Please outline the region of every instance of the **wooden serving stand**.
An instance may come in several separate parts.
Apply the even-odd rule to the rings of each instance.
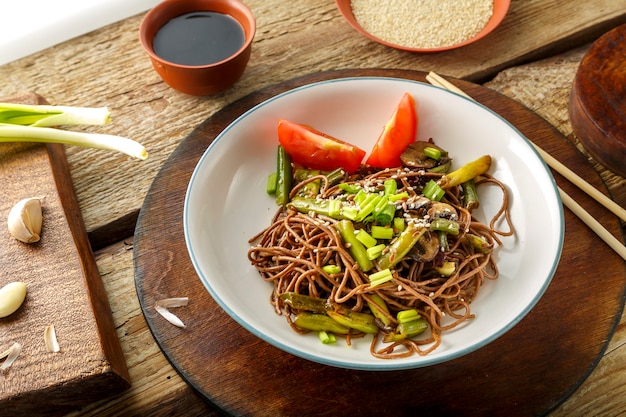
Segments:
[[[0,350],[4,351],[15,341],[22,345],[21,353],[12,366],[0,374],[0,415],[22,416],[43,415],[57,415],[120,392],[130,387],[130,379],[113,321],[107,297],[87,236],[73,186],[63,144],[1,144],[0,149],[0,217],[5,224],[0,227],[0,287],[12,281],[21,281],[27,283],[27,294],[24,304],[13,314],[0,320]],[[43,197],[43,226],[40,241],[31,245],[20,242],[11,236],[6,226],[6,218],[12,206],[20,200],[29,197]],[[44,330],[47,325],[54,325],[61,351],[53,354],[45,349]],[[28,104],[44,104],[46,100],[35,94],[26,94],[0,99],[3,102],[18,102]]]
[[[207,400],[207,413],[213,406],[230,415],[253,416],[303,416],[370,415],[381,416],[452,415],[475,416],[525,416],[545,414],[556,407],[578,387],[596,365],[619,321],[626,285],[625,263],[573,214],[565,209],[565,240],[561,259],[552,282],[538,304],[521,322],[500,338],[475,352],[442,364],[411,370],[380,372],[356,371],[317,364],[286,353],[257,338],[231,319],[210,296],[198,278],[188,257],[183,231],[182,216],[186,189],[197,162],[210,143],[229,123],[256,104],[283,92],[310,83],[344,77],[375,76],[404,78],[425,82],[425,73],[405,70],[362,69],[324,72],[298,78],[269,87],[240,99],[209,118],[184,140],[165,163],[149,191],[139,216],[134,242],[135,280],[139,300],[150,329],[163,352],[185,380]],[[520,103],[484,87],[460,80],[451,80],[461,89],[508,120],[527,137],[599,188],[605,190],[604,184],[583,156],[555,128]],[[175,311],[188,327],[184,330],[173,326],[155,312],[154,303],[160,298],[190,296],[189,306]],[[620,230],[618,220],[597,205],[588,210],[605,225],[613,225],[612,230]],[[575,199],[584,200],[588,196],[555,173],[558,185]]]

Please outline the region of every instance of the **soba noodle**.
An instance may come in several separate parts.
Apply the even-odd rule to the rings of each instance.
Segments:
[[[299,333],[308,332],[294,325],[293,316],[298,312],[281,301],[280,294],[293,292],[310,296],[343,306],[357,312],[369,312],[368,302],[373,294],[378,294],[387,304],[393,325],[397,324],[395,315],[398,311],[414,309],[428,321],[430,330],[420,337],[382,344],[382,338],[391,330],[383,326],[373,338],[370,347],[373,356],[386,359],[428,354],[439,347],[444,332],[460,325],[473,317],[470,306],[485,281],[497,279],[498,275],[497,265],[492,254],[495,247],[501,244],[500,236],[513,235],[513,229],[508,211],[509,199],[505,186],[498,180],[486,174],[476,179],[477,187],[498,186],[503,195],[501,207],[487,224],[480,223],[463,204],[463,187],[459,186],[446,190],[444,201],[456,211],[455,217],[461,228],[457,236],[448,235],[448,249],[439,248],[436,257],[425,261],[416,256],[407,256],[393,267],[393,278],[389,282],[373,287],[367,273],[363,272],[352,257],[335,226],[337,219],[313,213],[303,213],[287,208],[280,208],[267,228],[250,240],[249,260],[258,270],[263,279],[273,285],[271,301],[277,314],[283,314],[292,328]],[[380,189],[385,180],[395,179],[398,193],[406,192],[410,197],[397,205],[398,214],[428,221],[428,209],[433,207],[421,195],[424,184],[431,179],[437,180],[443,175],[410,168],[397,168],[346,178],[345,182],[369,189]],[[320,198],[327,199],[346,198],[340,186],[330,187],[324,175],[308,179],[321,182]],[[452,276],[444,276],[434,268],[444,261],[455,262],[456,267]],[[329,274],[322,268],[326,265],[337,265],[341,267],[341,273]],[[470,236],[481,239],[486,250],[479,250],[471,243]],[[292,193],[293,198],[306,183],[297,184]],[[362,335],[355,331],[347,335],[347,341]],[[503,223],[506,230],[498,229]]]

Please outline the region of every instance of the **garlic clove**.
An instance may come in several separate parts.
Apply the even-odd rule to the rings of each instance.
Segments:
[[[27,290],[27,285],[22,282],[11,282],[0,289],[0,318],[6,317],[14,313],[21,306],[25,299]]]
[[[8,227],[12,236],[21,241],[27,243],[39,242],[43,218],[41,200],[40,198],[26,198],[15,204],[10,211],[8,217]]]

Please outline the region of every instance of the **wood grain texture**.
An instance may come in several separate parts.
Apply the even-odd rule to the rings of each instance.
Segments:
[[[107,295],[102,284],[89,242],[75,195],[63,146],[57,145],[23,145],[3,144],[4,151],[0,161],[0,215],[4,220],[12,206],[24,197],[43,197],[43,225],[41,241],[30,245],[16,241],[9,233],[5,225],[0,233],[1,263],[0,286],[12,281],[21,281],[27,284],[27,299],[16,313],[0,320],[0,349],[4,350],[16,341],[24,347],[13,366],[0,375],[0,414],[10,407],[12,416],[39,414],[58,415],[90,402],[118,393],[130,386],[128,372],[120,345],[116,335]],[[57,354],[46,351],[43,336],[46,325],[54,325],[61,349]],[[40,96],[26,94],[18,97],[8,97],[3,100],[36,104],[44,103]]]
[[[568,117],[567,105],[573,81],[581,60],[588,48],[583,47],[564,54],[519,67],[510,68],[502,72],[485,86],[517,99],[555,126],[579,151],[600,174],[606,187],[600,187],[604,192],[608,187],[608,193],[621,207],[626,207],[626,179],[607,170],[589,155],[574,133]],[[626,316],[622,315],[620,320],[602,358],[596,367],[585,381],[564,404],[560,405],[551,415],[564,417],[597,415],[614,416],[626,413],[626,397],[621,393],[626,384]],[[578,201],[588,209],[597,205],[591,199],[581,196]],[[567,158],[560,160],[574,170],[578,170],[579,161]],[[622,223],[622,232],[615,230],[615,236],[623,240],[624,236],[624,223]],[[614,291],[621,291],[617,286]]]
[[[471,46],[440,54],[413,54],[391,49],[370,41],[351,28],[341,16],[332,0],[246,0],[256,17],[258,28],[249,65],[239,83],[231,90],[213,97],[200,98],[183,95],[167,87],[153,69],[137,38],[141,14],[0,67],[0,96],[23,91],[37,91],[54,104],[109,106],[113,114],[113,124],[87,130],[128,136],[145,144],[151,156],[147,162],[137,162],[115,153],[70,147],[67,151],[75,187],[86,226],[95,248],[132,234],[132,223],[121,221],[132,212],[136,215],[147,191],[161,166],[179,143],[201,122],[224,106],[258,89],[313,72],[345,68],[387,68],[435,70],[442,74],[474,81],[488,80],[504,68],[544,57],[590,41],[626,19],[626,0],[592,0],[564,6],[559,0],[513,0],[510,11],[500,27],[486,38]]]
[[[619,321],[626,288],[626,275],[623,261],[570,213],[566,213],[566,239],[562,258],[552,283],[534,310],[507,334],[478,351],[453,361],[419,370],[383,372],[352,371],[320,365],[284,353],[253,336],[229,318],[210,297],[194,274],[186,252],[180,219],[186,186],[197,161],[213,138],[232,120],[260,101],[302,84],[344,76],[381,75],[424,80],[424,73],[395,70],[345,70],[307,76],[263,90],[234,103],[207,120],[181,144],[164,166],[150,190],[139,218],[135,239],[135,256],[137,293],[149,326],[166,355],[187,381],[209,400],[233,415],[334,415],[342,413],[347,403],[354,414],[397,415],[415,415],[418,411],[436,415],[533,415],[546,413],[556,407],[579,386],[595,366]],[[488,89],[457,80],[462,89],[513,123],[521,132],[555,156],[577,162],[579,171],[591,183],[601,187],[600,178],[575,148],[548,123],[518,103]],[[193,302],[179,315],[189,327],[183,330],[170,325],[154,312],[153,305],[159,298],[190,295]],[[583,253],[604,258],[601,282],[591,283],[587,277],[598,271],[599,265],[589,263]],[[619,224],[600,209],[591,207],[590,212],[619,232]],[[558,183],[571,195],[582,198],[581,192],[557,176]],[[578,343],[580,332],[586,335],[585,343]],[[555,314],[568,320],[552,320]],[[415,386],[420,387],[420,396],[415,396]],[[398,404],[392,411],[388,404]]]

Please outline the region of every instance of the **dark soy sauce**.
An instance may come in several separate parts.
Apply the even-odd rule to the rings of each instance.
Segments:
[[[244,31],[240,23],[230,15],[214,12],[192,12],[177,17],[169,21],[159,29],[153,41],[153,47],[156,54],[167,61],[178,64],[192,66],[199,66],[211,64],[221,61],[235,54],[243,45],[245,41]]]

